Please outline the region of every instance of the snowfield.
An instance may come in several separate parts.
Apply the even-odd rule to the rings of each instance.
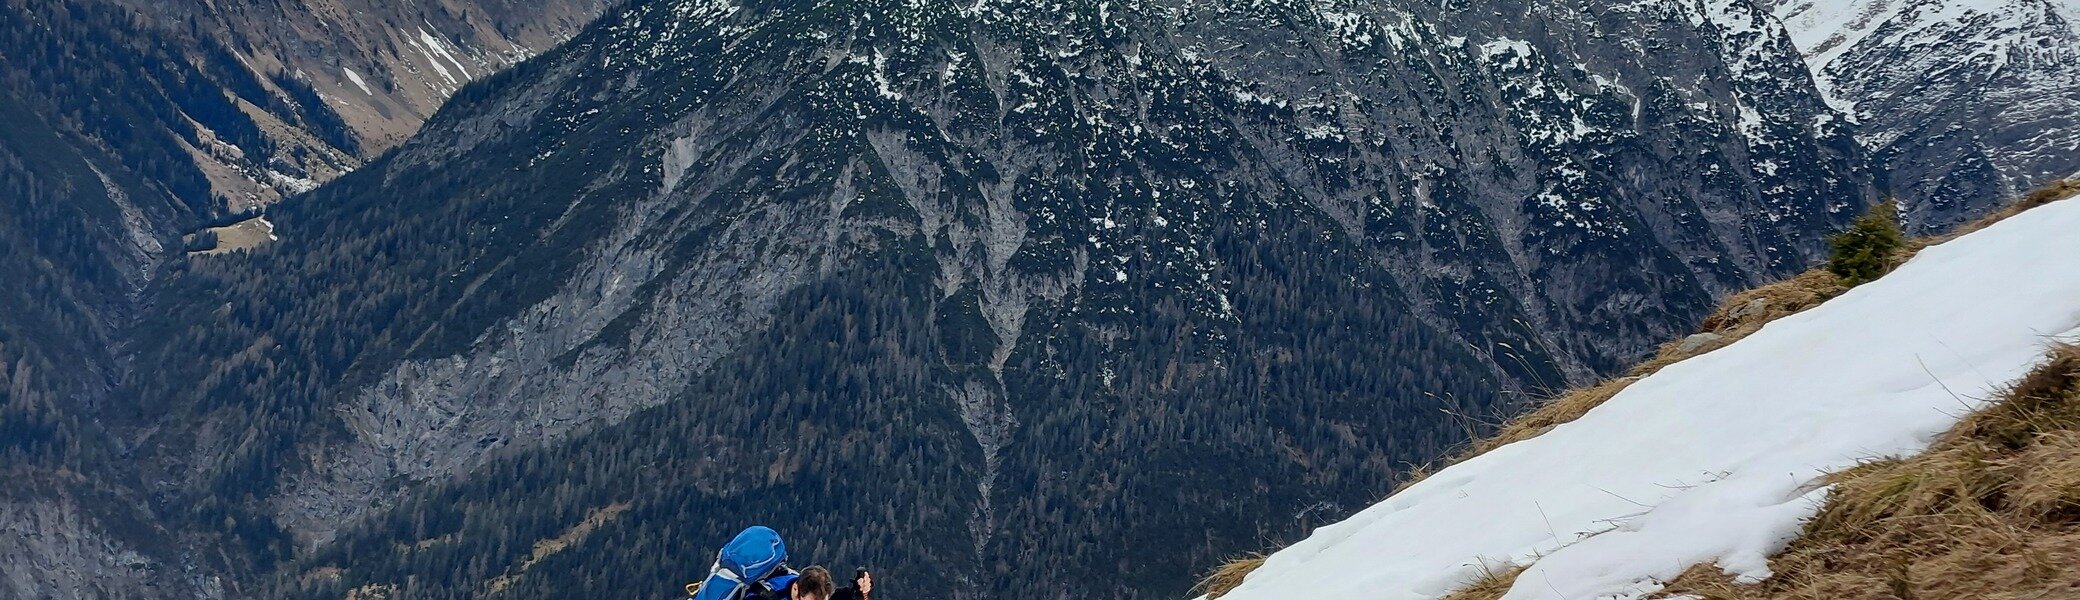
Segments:
[[[1268,558],[1227,600],[1286,600],[1295,597],[1382,600],[1436,599],[1493,570],[1528,564],[1505,599],[1639,598],[1694,564],[1713,563],[1747,581],[1767,577],[1767,558],[1794,538],[1827,494],[1820,477],[1871,459],[1916,454],[1952,424],[2032,368],[2053,338],[2074,339],[2080,330],[2080,200],[2053,203],[1924,252],[1893,273],[1806,312],[1778,320],[1737,344],[1670,366],[1636,383],[1575,422],[1455,465]]]

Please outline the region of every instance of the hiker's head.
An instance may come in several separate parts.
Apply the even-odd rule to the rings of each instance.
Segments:
[[[822,566],[811,566],[801,571],[798,578],[794,581],[791,587],[791,600],[829,600],[834,592],[834,585],[829,571]]]

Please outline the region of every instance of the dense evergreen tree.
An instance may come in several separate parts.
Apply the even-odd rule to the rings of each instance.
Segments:
[[[1841,278],[1844,284],[1852,286],[1874,280],[1897,266],[1899,251],[1907,241],[1897,219],[1896,203],[1886,202],[1873,206],[1868,213],[1857,218],[1848,230],[1829,238],[1832,254],[1827,265],[1828,270]]]

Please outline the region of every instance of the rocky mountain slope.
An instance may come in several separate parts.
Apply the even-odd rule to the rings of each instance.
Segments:
[[[461,85],[524,59],[568,38],[606,8],[607,0],[512,3],[495,0],[455,0],[415,3],[314,0],[306,2],[152,2],[128,0],[9,0],[8,57],[0,67],[16,85],[14,92],[51,126],[99,143],[129,164],[159,161],[141,173],[190,204],[215,204],[228,211],[247,210],[308,189],[360,164],[411,134]],[[143,104],[118,117],[94,103],[118,98]],[[152,138],[169,134],[178,140],[169,144]]]
[[[1559,3],[1477,8],[1454,3],[1096,1],[951,5],[871,0],[812,3],[676,0],[632,4],[553,52],[460,90],[421,134],[375,162],[270,214],[283,240],[248,253],[185,259],[152,288],[161,314],[142,326],[115,427],[177,548],[221,550],[192,563],[227,575],[230,595],[644,594],[704,563],[714,540],[751,519],[779,524],[812,557],[863,562],[902,574],[889,587],[912,597],[1038,597],[1063,588],[1108,598],[1182,592],[1183,575],[1219,556],[1342,514],[1466,433],[1442,412],[1494,413],[1520,392],[1610,371],[1691,322],[1722,293],[1809,265],[1821,239],[1875,196],[1847,129],[1821,102],[1786,34],[1749,2],[1640,3],[1609,11]],[[1169,548],[1162,560],[1102,559],[1096,548]]]
[[[1984,213],[2003,199],[2080,170],[2080,8],[2069,0],[1781,0],[1773,8],[1807,58],[1815,79],[1830,102],[1858,121],[1858,136],[1870,149],[1877,168],[1889,174],[1891,190],[1902,199],[1910,225],[1919,231],[1938,231]]]
[[[126,306],[161,259],[180,250],[178,234],[205,222],[303,191],[358,165],[406,136],[463,81],[489,72],[572,34],[603,2],[530,3],[527,7],[458,4],[354,6],[215,3],[206,8],[185,3],[9,0],[0,12],[0,109],[8,117],[0,138],[0,168],[10,204],[3,219],[11,280],[37,282],[9,289],[22,309],[0,318],[17,353],[50,354],[31,363],[78,367],[46,370],[37,380],[85,375],[64,397],[105,386],[111,362],[85,354],[117,345],[109,330],[129,317]],[[454,57],[454,79],[429,80],[436,71],[406,55],[384,26],[438,22],[464,34],[443,42],[431,35],[410,44],[435,44]],[[359,67],[384,94],[341,94],[338,82],[311,74],[337,71]],[[360,29],[344,32],[320,22],[327,18],[354,23]],[[470,48],[497,47],[502,54]]]
[[[127,329],[146,305],[143,291],[164,262],[183,253],[182,233],[310,188],[372,158],[411,132],[456,86],[569,36],[605,2],[403,4],[399,3],[123,2],[92,0],[8,0],[0,3],[0,280],[0,406],[0,471],[17,484],[0,491],[0,547],[29,550],[7,558],[0,596],[119,597],[190,586],[174,566],[146,567],[173,555],[148,548],[162,538],[141,486],[95,465],[121,462],[125,447],[104,428],[109,396],[124,375]],[[348,94],[334,80],[346,67],[359,71],[372,89]],[[445,78],[412,43],[449,62]]]
[[[569,38],[606,8],[610,0],[561,0],[549,2],[515,2],[508,0],[447,0],[405,3],[358,0],[310,0],[292,3],[252,2],[165,2],[138,0],[95,0],[122,9],[192,61],[226,71],[250,71],[258,93],[305,113],[330,112],[334,116],[309,120],[256,115],[261,136],[288,154],[310,156],[267,157],[286,165],[246,164],[217,157],[226,173],[214,182],[235,208],[272,201],[273,194],[298,193],[410,136],[454,91],[470,81],[524,60]],[[264,114],[269,102],[241,97]]]

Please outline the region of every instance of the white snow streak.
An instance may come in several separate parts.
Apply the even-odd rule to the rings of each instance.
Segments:
[[[428,63],[451,87],[459,85],[463,80],[456,77],[443,63],[441,56],[446,56],[448,61],[458,68],[462,67],[441,45],[440,41],[427,33],[423,28],[418,30],[419,37],[415,38],[406,32],[400,31],[405,37],[406,42],[418,50]],[[462,73],[464,80],[470,76],[468,72],[465,68]]]
[[[455,66],[465,79],[473,77],[466,66],[462,63],[452,54],[443,40],[430,34],[421,27],[418,31],[422,43]]]
[[[344,74],[349,80],[363,91],[366,95],[373,96],[372,92],[362,77],[352,69],[343,67]]]

